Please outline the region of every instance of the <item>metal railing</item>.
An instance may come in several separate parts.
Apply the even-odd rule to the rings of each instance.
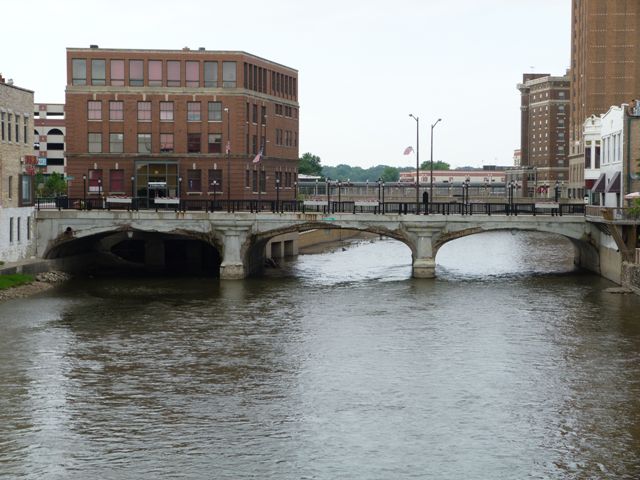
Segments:
[[[187,212],[245,212],[256,213],[263,212],[280,213],[291,212],[331,214],[340,213],[357,213],[408,215],[417,213],[435,215],[548,215],[552,216],[573,215],[585,215],[585,204],[555,203],[544,205],[537,203],[461,201],[435,202],[426,205],[420,203],[419,210],[415,202],[401,201],[356,201],[352,200],[340,201],[331,199],[310,201],[269,199],[253,200],[195,199],[162,198],[152,199],[137,197],[104,198],[100,197],[81,198],[69,197],[36,198],[36,209],[79,210],[125,210],[132,211],[145,210]],[[586,206],[587,215],[603,215],[601,207],[592,207]],[[619,213],[613,212],[613,219]]]

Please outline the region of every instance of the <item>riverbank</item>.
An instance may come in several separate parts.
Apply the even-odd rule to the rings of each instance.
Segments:
[[[62,272],[53,271],[49,272],[40,273],[34,276],[33,280],[26,283],[17,284],[14,286],[0,290],[0,302],[20,298],[24,298],[47,290],[69,279],[71,277],[67,274]]]

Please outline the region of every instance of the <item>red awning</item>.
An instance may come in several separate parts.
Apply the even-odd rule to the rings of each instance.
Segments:
[[[604,193],[605,189],[606,177],[606,173],[605,175],[604,173],[600,175],[598,179],[593,186],[591,190],[592,193]]]
[[[621,177],[620,172],[616,172],[613,176],[613,178],[609,181],[605,190],[605,193],[614,193],[619,194],[621,190],[620,191]]]

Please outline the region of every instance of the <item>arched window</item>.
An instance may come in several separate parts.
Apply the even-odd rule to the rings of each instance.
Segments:
[[[52,128],[54,129],[49,130],[47,134],[48,135],[63,135],[63,132],[60,130],[56,128]]]

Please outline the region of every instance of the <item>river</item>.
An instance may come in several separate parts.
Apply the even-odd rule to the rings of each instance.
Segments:
[[[573,271],[571,244],[543,234],[490,233],[459,239],[444,246],[438,254],[437,280],[411,279],[411,253],[405,245],[389,240],[356,242],[332,252],[301,256],[255,280],[221,281],[202,278],[138,278],[78,279],[34,297],[0,303],[0,478],[57,479],[480,479],[638,479],[640,466],[640,297],[604,292],[613,284],[595,275]]]

